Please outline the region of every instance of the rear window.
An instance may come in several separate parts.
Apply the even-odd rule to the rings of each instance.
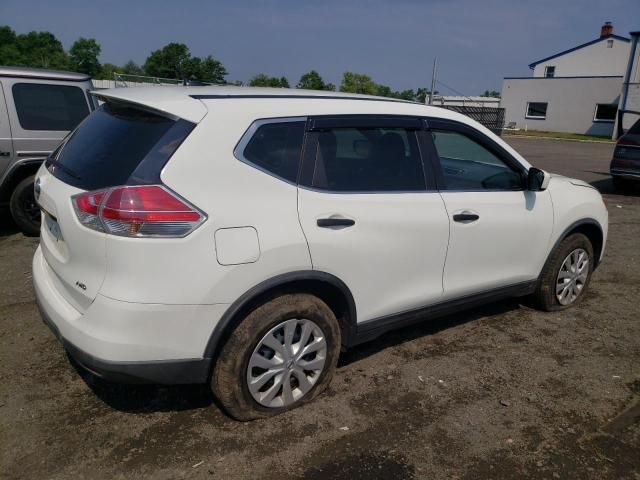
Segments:
[[[20,125],[25,130],[62,131],[68,131],[74,129],[89,113],[88,103],[83,90],[79,87],[60,85],[25,83],[17,83],[12,88],[13,95],[16,111]]]
[[[118,185],[141,183],[158,183],[162,167],[193,128],[193,124],[183,120],[174,120],[158,114],[130,106],[105,103],[88,117],[71,135],[54,158],[48,159],[48,166],[55,176],[66,183],[87,190],[93,190]]]

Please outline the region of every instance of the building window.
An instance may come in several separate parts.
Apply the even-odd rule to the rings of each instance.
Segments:
[[[617,111],[617,104],[597,104],[595,109],[594,120],[596,122],[614,122],[616,117]]]
[[[545,75],[544,73],[545,78],[553,78],[555,75],[555,66],[546,66],[545,69]]]
[[[612,48],[614,43],[613,39],[609,39],[608,41],[607,39],[607,48]]]
[[[526,118],[533,119],[545,119],[546,117],[548,103],[544,102],[527,102]]]

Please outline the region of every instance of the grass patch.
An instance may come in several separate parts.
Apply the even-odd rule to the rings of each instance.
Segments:
[[[560,132],[554,132],[530,130],[526,131],[522,130],[503,130],[503,136],[522,136],[546,138],[552,138],[572,140],[578,140],[597,141],[611,143],[616,143],[610,137],[604,136],[589,135]]]

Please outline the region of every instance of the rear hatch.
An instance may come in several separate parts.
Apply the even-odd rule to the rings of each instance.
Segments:
[[[74,208],[73,197],[87,191],[94,191],[116,186],[160,183],[160,172],[173,153],[193,128],[194,124],[135,104],[114,100],[109,100],[85,119],[51,156],[38,173],[36,181],[36,197],[43,213],[41,232],[41,247],[52,281],[62,296],[79,311],[84,312],[95,298],[104,280],[107,268],[106,253],[106,234],[82,225]]]

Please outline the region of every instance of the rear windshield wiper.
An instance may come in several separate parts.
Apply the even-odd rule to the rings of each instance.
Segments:
[[[58,168],[70,176],[78,180],[81,180],[81,177],[75,172],[58,161],[50,157],[44,162],[48,165],[51,164]]]

